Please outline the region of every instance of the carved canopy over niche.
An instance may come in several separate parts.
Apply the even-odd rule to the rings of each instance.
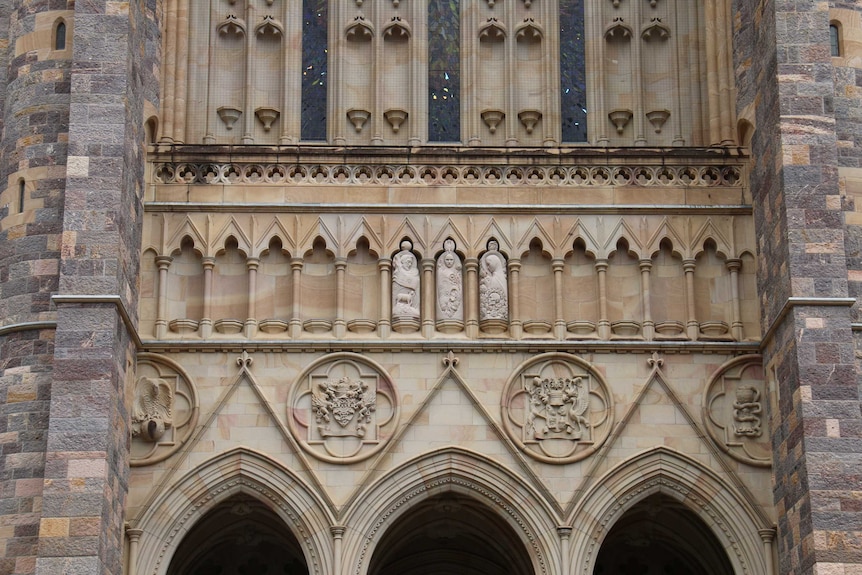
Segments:
[[[732,360],[720,368],[712,378],[704,394],[703,419],[710,436],[717,446],[735,459],[754,466],[767,467],[771,466],[772,456],[767,408],[768,404],[767,389],[761,357],[757,355],[749,355]]]
[[[288,411],[289,426],[302,447],[315,457],[333,463],[351,463],[368,458],[380,450],[391,437],[398,423],[399,413],[398,397],[394,384],[382,367],[357,354],[331,354],[314,363],[302,373],[291,389]]]
[[[131,466],[141,466],[156,463],[167,458],[177,451],[190,436],[196,426],[199,408],[196,390],[192,381],[182,368],[171,360],[154,354],[139,353],[131,416],[132,421]]]
[[[502,412],[505,429],[515,443],[529,455],[543,462],[562,464],[580,460],[594,453],[608,437],[612,427],[613,399],[603,378],[588,362],[567,354],[551,353],[538,356],[521,366],[507,384],[503,396]]]

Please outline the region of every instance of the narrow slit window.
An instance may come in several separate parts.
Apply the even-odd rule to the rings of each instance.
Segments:
[[[560,0],[560,56],[562,139],[565,142],[587,142],[586,78],[584,28],[584,9],[583,0]]]
[[[429,62],[428,75],[428,141],[433,142],[460,142],[460,83],[460,3],[447,0],[429,0],[428,8]]]
[[[327,31],[327,0],[303,0],[303,11],[302,52],[301,139],[308,141],[326,141],[327,105],[327,60],[328,54]]]
[[[56,26],[55,35],[54,50],[65,50],[66,46],[66,25],[62,20]]]
[[[18,209],[19,213],[23,213],[24,209],[25,195],[25,180],[19,180],[18,193]]]
[[[829,28],[831,56],[836,57],[840,56],[840,44],[839,31],[838,26],[834,24],[830,24]]]

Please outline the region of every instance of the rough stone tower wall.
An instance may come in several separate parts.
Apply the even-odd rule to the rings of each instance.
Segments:
[[[41,514],[54,346],[54,313],[50,308],[50,296],[57,291],[62,219],[70,85],[70,49],[56,50],[53,43],[56,23],[63,20],[67,27],[67,40],[71,39],[72,13],[66,2],[24,2],[4,3],[0,17],[0,41],[9,66],[0,70],[3,133],[0,143],[0,276],[0,355],[0,432],[2,439],[0,471],[0,572],[28,574],[35,572]]]
[[[858,542],[861,534],[851,501],[858,496],[858,481],[850,470],[859,464],[862,447],[857,436],[860,423],[859,394],[851,333],[844,231],[835,130],[835,93],[840,90],[829,49],[829,9],[825,6],[782,1],[737,3],[737,76],[740,89],[740,117],[749,117],[755,129],[751,144],[753,162],[751,174],[759,252],[758,272],[764,323],[764,353],[769,376],[777,391],[777,408],[772,415],[775,504],[779,523],[779,572],[810,573],[859,563]],[[842,122],[841,130],[850,129],[850,122]]]

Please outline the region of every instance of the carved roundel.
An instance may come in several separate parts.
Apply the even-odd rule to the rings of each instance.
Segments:
[[[382,367],[360,355],[347,353],[328,355],[314,363],[303,372],[293,387],[290,394],[288,420],[292,432],[299,440],[302,447],[315,457],[333,463],[351,463],[365,459],[378,452],[391,437],[398,423],[399,411],[397,394],[393,383]]]
[[[515,443],[535,459],[548,463],[563,464],[580,460],[594,453],[608,437],[612,426],[613,400],[606,383],[600,374],[587,362],[577,357],[559,353],[551,353],[538,356],[522,365],[509,380],[504,391],[502,415],[505,429]]]
[[[180,365],[169,359],[151,353],[140,353],[138,357],[131,410],[131,428],[132,432],[130,466],[142,466],[160,462],[175,453],[190,436],[195,428],[199,410],[198,399],[193,382]]]
[[[703,419],[710,436],[717,446],[735,459],[758,467],[769,467],[772,461],[771,442],[768,427],[766,385],[761,355],[748,355],[728,361],[711,378],[704,395]]]

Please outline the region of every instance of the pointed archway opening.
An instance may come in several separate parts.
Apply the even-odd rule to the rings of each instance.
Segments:
[[[298,541],[279,516],[260,501],[251,497],[240,495],[226,500],[210,511],[198,522],[183,539],[168,568],[167,575],[242,575],[246,574],[279,575],[306,575],[308,570]]]
[[[697,515],[675,499],[661,494],[656,494],[640,502],[627,511],[612,528],[606,537],[597,558],[594,575],[733,575],[733,568],[721,544],[709,528]]]
[[[511,527],[489,507],[474,499],[449,492],[428,499],[408,510],[387,530],[372,556],[368,575],[429,575],[443,573],[450,575],[498,575],[503,572],[512,575],[532,575],[534,570],[525,546]]]

